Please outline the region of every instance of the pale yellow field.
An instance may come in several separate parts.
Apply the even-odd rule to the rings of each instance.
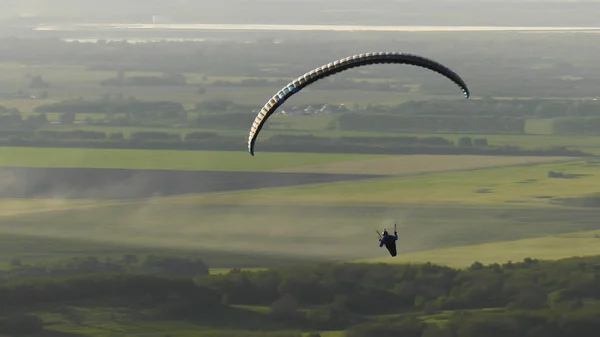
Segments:
[[[360,160],[344,161],[306,166],[281,169],[273,171],[282,172],[308,173],[349,174],[365,174],[398,175],[416,174],[451,171],[469,170],[486,168],[536,164],[556,162],[572,161],[574,158],[564,157],[541,157],[529,156],[525,157],[503,156],[448,155],[405,155],[401,156],[388,156],[380,158],[372,158]]]
[[[478,245],[447,248],[443,249],[401,254],[394,258],[388,257],[357,261],[362,262],[407,263],[423,263],[427,262],[459,268],[467,267],[477,261],[485,264],[523,261],[526,258],[553,260],[578,256],[588,256],[600,254],[600,239],[595,237],[600,231],[586,232],[577,235],[567,235],[491,243]],[[399,240],[399,245],[403,244]]]

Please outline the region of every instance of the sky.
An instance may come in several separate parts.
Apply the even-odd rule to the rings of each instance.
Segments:
[[[4,19],[17,17],[38,18],[41,22],[50,21],[135,23],[152,23],[152,16],[162,16],[175,22],[196,23],[255,23],[326,24],[330,22],[336,24],[430,25],[529,25],[599,25],[597,16],[592,13],[600,13],[600,0],[503,0],[306,0],[300,1],[290,0],[78,0],[0,0],[0,18]]]

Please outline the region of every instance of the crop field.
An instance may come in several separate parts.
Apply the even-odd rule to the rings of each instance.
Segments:
[[[141,256],[151,254],[161,254],[192,257],[200,257],[211,269],[211,273],[216,274],[222,273],[234,268],[242,268],[246,270],[258,270],[257,268],[281,267],[296,263],[309,263],[327,260],[327,258],[314,258],[294,256],[283,254],[267,254],[249,251],[229,251],[225,249],[212,250],[201,247],[188,248],[184,247],[159,245],[146,245],[142,242],[119,243],[118,240],[97,240],[90,236],[77,236],[70,238],[62,238],[62,235],[55,235],[37,234],[29,235],[11,234],[6,231],[0,231],[0,270],[7,269],[13,259],[18,258],[22,263],[30,265],[43,264],[52,264],[76,257],[89,256],[95,256],[101,261],[108,258],[121,258],[126,254],[137,254]],[[62,220],[71,221],[68,217]],[[39,229],[43,226],[40,222]],[[4,217],[5,221],[10,220]]]
[[[164,100],[177,101],[189,108],[199,101],[210,99],[227,99],[234,102],[262,106],[280,87],[276,85],[261,87],[230,87],[217,85],[216,81],[240,82],[244,77],[217,77],[194,73],[185,73],[189,86],[133,86],[121,87],[100,85],[101,81],[117,77],[117,73],[112,71],[93,71],[81,66],[61,65],[31,65],[12,63],[0,64],[3,76],[0,82],[0,92],[14,92],[16,86],[35,93],[43,90],[30,90],[27,86],[32,76],[40,75],[51,86],[43,89],[49,93],[48,99],[14,99],[6,97],[0,100],[0,105],[17,108],[22,112],[30,114],[37,106],[78,97],[85,99],[97,99],[106,94],[134,97],[140,100]],[[294,96],[289,100],[290,104],[315,104],[319,102],[331,104],[366,104],[374,102],[397,104],[410,100],[434,98],[434,95],[424,95],[417,92],[380,91],[374,90],[313,90],[308,88],[303,95]],[[163,76],[158,72],[127,72],[125,76]],[[436,99],[444,98],[455,99],[458,94],[442,95],[435,95]],[[197,92],[197,85],[202,85],[207,91],[199,96]],[[365,79],[370,82],[381,80],[375,79]]]
[[[355,174],[281,173],[251,172],[202,171],[133,170],[75,168],[0,168],[0,175],[7,178],[0,191],[0,198],[54,198],[77,199],[128,199],[156,197],[173,195],[207,193],[310,184],[326,183],[338,181],[381,178],[377,175]]]
[[[90,241],[99,251],[126,251],[126,247],[140,251],[156,249],[207,253],[215,269],[232,266],[232,256],[247,256],[239,262],[245,266],[264,267],[285,260],[327,259],[346,260],[381,257],[373,228],[390,227],[395,222],[401,226],[401,238],[411,238],[398,249],[404,253],[528,238],[597,229],[599,211],[564,208],[550,205],[551,198],[583,195],[596,192],[598,164],[592,160],[556,158],[471,156],[384,156],[266,153],[252,157],[244,152],[174,151],[79,149],[0,148],[4,192],[21,192],[20,197],[30,197],[26,192],[37,192],[37,198],[16,199],[12,194],[0,202],[0,234],[25,238],[31,242],[42,240],[72,243],[76,247]],[[64,247],[64,254],[50,248],[46,256],[39,250],[29,251],[29,246],[7,248],[15,256],[34,258],[50,258],[70,255],[79,248]],[[565,173],[567,178],[548,178],[550,170]],[[396,175],[396,177],[375,177],[368,174]],[[102,245],[113,245],[120,247],[110,250]],[[358,181],[338,181],[365,178],[370,180]],[[45,246],[60,247],[49,242]]]
[[[341,174],[345,171],[351,171],[355,174],[368,174],[381,169],[380,165],[401,166],[401,170],[390,174],[411,174],[423,172],[430,172],[433,166],[435,172],[451,170],[460,170],[501,166],[533,164],[570,160],[574,159],[559,157],[462,156],[396,155],[286,153],[258,153],[253,157],[244,151],[195,151],[149,150],[94,149],[62,148],[0,147],[0,167],[91,168],[154,170],[262,172],[273,171],[307,173],[329,173],[333,172]],[[338,163],[337,166],[323,166]]]
[[[299,205],[393,205],[410,204],[414,205],[433,204],[451,204],[545,206],[553,199],[580,196],[598,192],[599,180],[597,161],[580,160],[566,163],[551,163],[532,166],[522,166],[483,169],[472,171],[449,172],[414,176],[397,177],[350,183],[342,182],[320,185],[312,185],[284,188],[276,188],[258,191],[248,191],[192,197],[195,202],[209,204]],[[562,172],[566,175],[562,178],[552,178],[548,176],[549,171]]]
[[[403,253],[441,248],[538,237],[551,234],[560,234],[599,229],[597,221],[600,211],[595,209],[475,207],[469,206],[420,206],[401,205],[385,207],[381,206],[343,206],[309,205],[271,206],[235,204],[231,205],[208,205],[200,203],[189,197],[180,197],[116,203],[98,204],[92,207],[13,215],[0,218],[0,233],[14,235],[75,241],[79,240],[142,248],[152,247],[172,250],[205,251],[256,254],[267,254],[280,257],[342,260],[381,257],[374,228],[392,227],[395,221],[400,227],[401,245],[398,250]],[[218,264],[211,267],[224,267]]]
[[[336,161],[351,161],[357,159],[374,158],[379,156],[373,155],[331,154],[291,153],[262,153],[253,157],[245,151],[236,152],[232,151],[187,151],[153,150],[89,149],[67,148],[36,148],[14,147],[0,147],[0,167],[93,168],[120,169],[138,169],[196,171],[224,171],[257,172],[300,166],[321,164]]]
[[[600,154],[600,137],[591,135],[564,135],[530,134],[521,135],[509,134],[452,134],[396,133],[353,131],[342,131],[338,129],[329,129],[329,124],[333,117],[329,116],[316,117],[306,116],[276,116],[270,118],[268,124],[270,129],[265,129],[261,132],[257,142],[257,153],[261,153],[260,148],[261,141],[276,135],[311,135],[321,137],[375,137],[379,138],[390,137],[440,137],[445,138],[456,143],[460,137],[485,138],[491,146],[517,146],[528,149],[537,148],[547,148],[564,146],[569,148],[578,149],[589,153]],[[133,127],[112,127],[77,125],[72,126],[51,125],[45,129],[62,131],[77,130],[102,131],[107,133],[122,132],[127,139],[133,132],[152,131],[166,132],[183,135],[194,132],[211,132],[226,136],[239,137],[240,143],[240,149],[244,149],[247,140],[249,129],[238,130],[232,129],[223,130],[219,129],[185,128]],[[83,119],[84,114],[80,114],[79,119]],[[293,117],[288,123],[289,117]]]
[[[3,75],[0,81],[0,105],[19,109],[25,117],[29,115],[39,106],[72,99],[98,99],[106,95],[121,95],[125,98],[133,97],[139,100],[164,100],[178,102],[188,109],[192,109],[197,103],[217,99],[225,99],[259,108],[280,88],[277,84],[261,87],[247,87],[219,85],[218,81],[238,82],[249,77],[213,76],[197,73],[185,73],[189,86],[131,86],[117,87],[100,85],[100,81],[116,77],[118,73],[111,71],[92,71],[83,66],[65,65],[30,65],[15,63],[0,63],[0,69]],[[412,92],[365,90],[330,90],[306,88],[302,94],[291,97],[286,104],[290,107],[295,105],[344,104],[350,107],[356,104],[363,106],[376,102],[387,105],[431,99],[461,100],[462,96],[451,92],[451,85],[449,94],[427,95],[420,92],[419,86],[412,84],[423,82],[421,77],[418,81],[409,77],[401,80],[411,86]],[[552,119],[528,119],[526,125],[526,135],[497,135],[469,134],[474,138],[486,138],[489,144],[496,146],[509,145],[527,148],[546,148],[556,146],[563,146],[580,149],[595,154],[600,154],[600,136],[579,135],[557,136],[552,135]],[[260,140],[279,134],[296,135],[310,135],[331,137],[354,136],[385,137],[406,136],[439,136],[454,141],[466,134],[415,134],[379,133],[339,130],[334,120],[336,116],[291,116],[275,115],[269,121],[269,128],[262,131],[257,148],[260,152]],[[59,125],[59,113],[47,113],[47,119],[53,123],[46,128],[62,130],[79,129],[112,132],[123,132],[127,138],[132,132],[147,131],[159,131],[183,134],[198,131],[209,131],[240,138],[240,149],[244,148],[248,130],[211,130],[184,128],[99,127],[82,124],[70,125]],[[32,89],[28,87],[31,76],[40,75],[51,85],[47,88]],[[43,91],[48,93],[48,99],[12,97],[19,89],[35,95]],[[80,122],[88,118],[95,119],[105,118],[105,114],[89,114],[77,113],[76,120]],[[127,72],[125,76],[163,76],[158,72]],[[385,80],[378,78],[361,78],[360,81],[380,82]],[[198,94],[198,84],[206,89],[206,93]],[[191,120],[198,113],[190,112],[188,116]],[[423,76],[437,77],[424,71]],[[274,80],[282,80],[278,78],[262,78]]]
[[[524,261],[525,258],[540,258],[552,260],[572,257],[576,256],[580,257],[600,254],[600,231],[595,231],[572,233],[557,235],[551,235],[535,238],[470,245],[406,253],[399,255],[396,259],[380,258],[359,261],[363,262],[410,263],[424,263],[428,262],[458,268],[466,268],[476,261],[486,264]],[[403,246],[403,242],[399,240],[398,245]]]

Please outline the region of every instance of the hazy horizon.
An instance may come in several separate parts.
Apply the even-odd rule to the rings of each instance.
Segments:
[[[376,1],[356,0],[347,1],[335,0],[293,2],[289,1],[259,0],[222,0],[217,2],[181,0],[161,1],[148,1],[141,4],[131,0],[120,1],[110,0],[0,0],[0,5],[3,9],[0,19],[19,19],[32,22],[71,23],[105,22],[124,23],[150,23],[154,20],[163,23],[195,23],[294,24],[336,24],[359,25],[370,24],[393,25],[458,25],[475,26],[484,25],[525,26],[534,25],[564,26],[595,25],[600,7],[600,1],[594,0],[566,1],[547,1],[543,0],[519,1],[519,6],[515,7],[515,1],[484,1],[462,0],[450,1],[428,0],[424,1],[402,0],[380,0]]]

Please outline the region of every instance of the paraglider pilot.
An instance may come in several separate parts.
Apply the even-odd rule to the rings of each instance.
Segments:
[[[398,240],[398,236],[396,228],[396,224],[395,223],[394,231],[394,235],[390,235],[386,229],[384,229],[380,237],[379,243],[379,247],[383,247],[385,245],[389,252],[392,257],[393,255],[393,257],[397,255],[396,242]]]
[[[398,240],[398,235],[396,231],[394,231],[394,235],[389,235],[388,231],[385,228],[384,231],[382,233],[382,238],[381,236],[379,247],[383,247],[383,245],[388,245],[386,244],[391,243]]]

